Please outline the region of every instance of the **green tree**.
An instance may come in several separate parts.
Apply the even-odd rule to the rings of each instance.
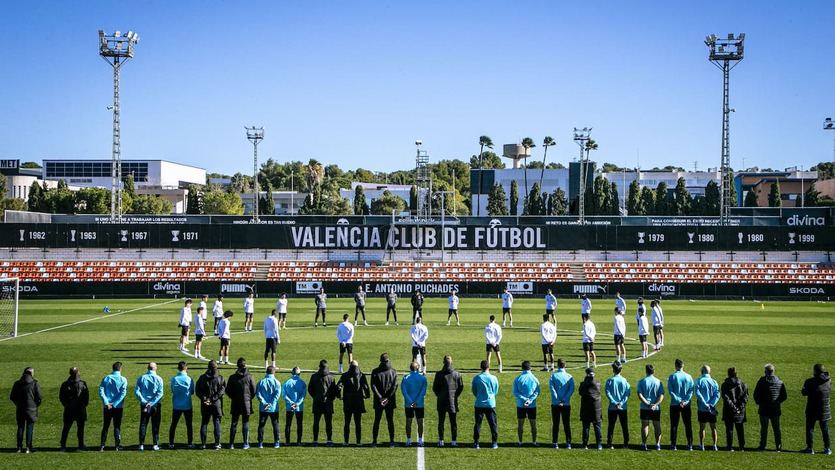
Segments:
[[[637,179],[631,182],[628,189],[627,201],[626,202],[626,207],[628,215],[641,215],[640,207],[640,197],[641,189]]]
[[[746,192],[744,203],[744,207],[758,207],[759,205],[758,201],[758,197],[754,189],[752,188]]]
[[[544,202],[542,198],[542,193],[538,182],[533,184],[530,193],[526,196],[526,200],[524,206],[524,210],[523,215],[535,216],[538,215],[544,215]]]
[[[273,196],[273,188],[272,184],[270,180],[265,180],[263,185],[260,189],[264,191],[264,197],[259,197],[259,211],[261,215],[275,215],[275,202]]]
[[[410,189],[409,204],[409,208],[411,213],[416,213],[418,201],[418,191],[416,186],[412,185]]]
[[[75,196],[69,188],[65,180],[62,179],[58,181],[57,188],[46,193],[47,206],[50,213],[71,214],[75,212]]]
[[[85,214],[105,214],[109,212],[111,191],[103,188],[83,188],[75,192],[75,212]]]
[[[401,198],[395,195],[388,190],[384,190],[381,196],[373,200],[370,207],[370,213],[374,215],[391,215],[392,213],[399,214],[405,210],[406,202]]]
[[[666,183],[662,181],[658,185],[656,189],[655,200],[655,208],[653,212],[656,215],[670,215],[670,208],[668,204],[668,187]]]
[[[653,215],[653,212],[656,206],[656,192],[650,188],[646,186],[644,186],[641,191],[640,198],[639,209],[640,215]]]
[[[45,212],[44,208],[45,202],[45,192],[40,185],[37,180],[32,183],[29,191],[28,200],[28,210],[34,212]]]
[[[491,151],[486,151],[482,153],[481,158],[475,155],[471,157],[470,162],[471,169],[504,169],[505,165],[500,156]]]
[[[718,216],[720,207],[720,191],[718,183],[714,181],[710,181],[706,186],[704,200],[701,204],[701,215],[710,216]]]
[[[768,198],[769,207],[782,207],[781,191],[780,190],[779,180],[775,181],[777,182],[772,183],[770,189],[769,193]]]
[[[36,162],[31,161],[27,161],[20,164],[20,168],[29,169],[38,169],[42,168],[42,166]]]
[[[683,216],[690,214],[692,202],[692,198],[686,187],[686,180],[681,176],[677,181],[674,191],[674,198],[673,213],[674,215]]]
[[[0,217],[4,221],[5,214],[5,210],[22,211],[27,210],[27,203],[23,199],[17,198],[0,198]]]
[[[353,203],[353,213],[356,215],[366,215],[369,213],[369,209],[364,192],[362,185],[358,185],[355,187],[355,191]]]
[[[518,215],[518,209],[519,193],[518,184],[516,180],[512,180],[511,185],[509,201],[509,209],[510,215],[514,216]]]
[[[819,205],[820,197],[820,193],[816,190],[814,181],[804,193],[803,202],[804,207],[815,207]]]
[[[203,201],[203,187],[193,184],[188,187],[187,205],[186,212],[188,214],[204,214]]]
[[[586,209],[586,215],[601,215],[608,214],[610,211],[609,205],[610,193],[610,185],[607,179],[599,175],[593,180],[592,190],[590,194],[590,203]]]
[[[231,192],[214,189],[204,193],[203,199],[204,213],[215,215],[241,215],[244,211],[243,203],[239,194]]]
[[[477,204],[477,212],[480,216],[481,195],[483,183],[483,176],[484,162],[484,148],[493,149],[493,144],[492,140],[489,136],[483,135],[478,138],[480,150],[478,156],[478,164],[477,168],[480,170],[478,174],[478,186],[477,190],[472,192],[478,195]],[[475,167],[472,161],[471,162],[471,167]]]
[[[568,207],[567,197],[562,189],[558,187],[549,195],[549,215],[555,216],[566,215]]]
[[[126,194],[132,199],[135,195],[135,182],[133,173],[129,173],[123,180],[123,184],[122,191],[123,195]]]
[[[609,215],[620,215],[620,208],[619,195],[616,183],[612,182],[610,184],[609,211],[608,212]]]
[[[527,202],[529,197],[529,192],[527,174],[528,174],[527,167],[527,159],[531,154],[531,149],[536,146],[532,138],[528,137],[522,138],[521,144],[525,150],[525,165],[522,166],[525,170],[523,174],[524,175],[525,195],[525,200],[523,206],[523,214],[530,212],[527,206]]]
[[[173,206],[171,202],[156,195],[147,195],[142,194],[134,196],[130,213],[135,214],[154,214],[158,215],[163,214],[169,214],[172,212]]]
[[[810,171],[817,171],[818,175],[818,180],[822,181],[830,179],[835,178],[835,163],[831,162],[821,162],[810,168]]]
[[[506,194],[502,186],[494,183],[488,196],[487,211],[489,216],[504,216],[508,215],[508,210]]]

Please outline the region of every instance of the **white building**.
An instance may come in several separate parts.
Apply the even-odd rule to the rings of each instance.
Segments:
[[[293,191],[273,191],[272,195],[275,206],[275,211],[274,215],[297,215],[309,193]],[[246,193],[240,194],[244,207],[244,214],[253,214],[253,193]],[[266,191],[259,192],[261,198],[265,197]],[[263,208],[259,208],[263,213]]]
[[[503,187],[505,194],[509,201],[511,184],[515,180],[518,186],[519,197],[516,215],[522,215],[525,196],[525,172],[527,172],[528,192],[532,189],[534,183],[539,183],[542,174],[542,183],[541,192],[551,193],[558,188],[562,188],[570,200],[570,172],[569,168],[555,169],[546,169],[543,174],[541,169],[529,169],[513,168],[511,169],[497,169],[471,170],[471,188],[477,188],[481,187],[481,191],[474,191],[471,197],[472,214],[476,216],[488,216],[487,206],[490,190],[497,184]]]
[[[686,187],[691,196],[696,197],[704,196],[707,184],[712,181],[719,183],[720,175],[718,170],[692,172],[686,171],[631,171],[618,172],[600,172],[599,174],[613,183],[617,184],[618,189],[619,203],[621,207],[625,207],[625,203],[628,196],[629,187],[636,179],[641,187],[647,186],[654,190],[662,181],[666,184],[669,191],[673,191],[678,183],[679,178],[684,178]]]
[[[353,205],[356,188],[358,186],[362,186],[367,203],[370,207],[372,201],[382,196],[385,191],[388,191],[394,195],[404,200],[408,206],[412,185],[405,185],[378,183],[351,182],[351,189],[340,189],[340,196],[347,199]]]

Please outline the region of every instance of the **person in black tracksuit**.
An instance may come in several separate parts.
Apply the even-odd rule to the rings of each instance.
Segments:
[[[595,379],[593,368],[587,368],[584,380],[580,383],[578,391],[581,398],[580,417],[583,426],[582,433],[582,442],[584,447],[587,448],[589,439],[590,429],[593,425],[598,450],[602,448],[602,413],[601,386],[599,381]]]
[[[394,412],[396,408],[397,380],[397,371],[392,367],[387,353],[383,353],[380,357],[380,365],[372,371],[371,378],[371,389],[373,393],[373,402],[375,414],[372,432],[372,445],[376,446],[381,419],[384,412],[387,421],[390,447],[394,447]]]
[[[217,363],[212,359],[208,365],[207,372],[199,377],[195,389],[195,395],[199,398],[201,405],[201,423],[200,430],[201,448],[205,448],[207,436],[207,427],[210,420],[212,421],[215,446],[217,449],[221,449],[221,419],[223,415],[223,398],[226,388],[226,384],[223,377],[219,373]]]
[[[11,388],[10,399],[15,405],[16,409],[17,435],[17,452],[24,452],[23,442],[25,430],[25,441],[26,445],[25,452],[29,453],[33,451],[32,443],[35,423],[38,417],[38,408],[42,402],[42,398],[39,383],[33,377],[34,369],[30,367],[25,368],[21,377]]]
[[[423,316],[422,308],[424,301],[424,297],[420,290],[417,288],[411,298],[411,302],[413,313],[412,325],[415,323],[415,319],[419,316]]]
[[[721,386],[720,393],[723,400],[723,414],[722,418],[725,424],[727,447],[728,451],[733,451],[733,434],[735,428],[740,451],[745,449],[745,441],[744,424],[746,421],[746,407],[748,399],[748,386],[738,378],[735,368],[732,367],[728,369],[728,376]]]
[[[765,375],[759,379],[756,385],[753,396],[758,406],[758,411],[760,422],[760,441],[758,450],[765,450],[768,433],[768,424],[771,423],[774,434],[776,450],[780,452],[782,445],[780,420],[781,412],[781,405],[787,398],[787,392],[784,383],[774,374],[775,370],[773,364],[766,364],[765,369]]]
[[[240,417],[242,424],[243,448],[249,448],[249,418],[253,413],[252,400],[256,393],[255,382],[246,367],[246,362],[244,358],[239,358],[236,363],[237,371],[230,378],[226,387],[226,395],[230,397],[231,402],[230,409],[231,414],[230,441],[229,447],[233,450],[237,430],[238,420]]]
[[[357,361],[351,361],[348,371],[341,375],[338,384],[339,396],[343,402],[344,417],[345,419],[343,431],[344,438],[343,445],[347,446],[349,442],[350,426],[352,418],[355,425],[356,442],[359,446],[361,442],[361,422],[362,414],[366,412],[365,404],[365,400],[370,397],[370,391],[366,377],[360,370]]]
[[[447,415],[449,416],[451,436],[451,442],[453,446],[457,446],[457,414],[459,409],[458,400],[464,389],[464,384],[461,375],[454,369],[451,356],[444,356],[444,364],[442,369],[436,373],[432,387],[433,392],[437,398],[438,422],[438,432],[439,446],[443,446],[444,438],[444,422]]]
[[[813,376],[805,381],[802,390],[802,395],[807,396],[807,403],[805,411],[806,419],[806,448],[803,452],[810,453],[814,453],[813,448],[813,437],[814,427],[816,423],[820,424],[824,448],[824,454],[831,455],[831,445],[829,431],[829,422],[831,418],[831,407],[830,402],[831,382],[829,373],[822,364],[815,364],[813,368]]]
[[[338,391],[335,381],[329,370],[327,360],[320,360],[318,371],[311,375],[308,385],[308,392],[312,399],[313,403],[312,407],[313,411],[313,446],[318,445],[319,427],[320,420],[324,415],[326,437],[328,446],[332,446],[332,419],[334,411],[333,403]]]
[[[69,377],[61,386],[59,393],[59,400],[64,408],[63,417],[63,425],[60,442],[60,446],[62,450],[66,450],[66,444],[70,428],[74,422],[77,430],[78,446],[78,450],[85,450],[84,439],[85,426],[87,415],[86,409],[89,403],[89,391],[86,382],[81,380],[78,368],[72,367],[69,371]]]

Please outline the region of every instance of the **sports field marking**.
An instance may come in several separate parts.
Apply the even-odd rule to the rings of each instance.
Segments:
[[[98,320],[101,320],[110,318],[125,314],[156,307],[179,301],[181,299],[174,299],[169,301],[119,312],[90,318],[83,320],[71,323],[56,326],[32,332],[25,333],[12,337],[0,338],[0,342],[48,332],[81,324]]]
[[[417,470],[425,470],[425,454],[424,447],[420,446],[418,446],[417,451]]]

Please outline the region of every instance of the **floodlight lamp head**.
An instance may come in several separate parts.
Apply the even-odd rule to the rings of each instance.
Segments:
[[[422,140],[417,139],[419,140],[415,140],[415,145],[417,146],[421,146],[423,142],[422,141]]]
[[[827,117],[824,122],[823,126],[824,130],[835,130],[835,121],[832,120],[832,118]]]

